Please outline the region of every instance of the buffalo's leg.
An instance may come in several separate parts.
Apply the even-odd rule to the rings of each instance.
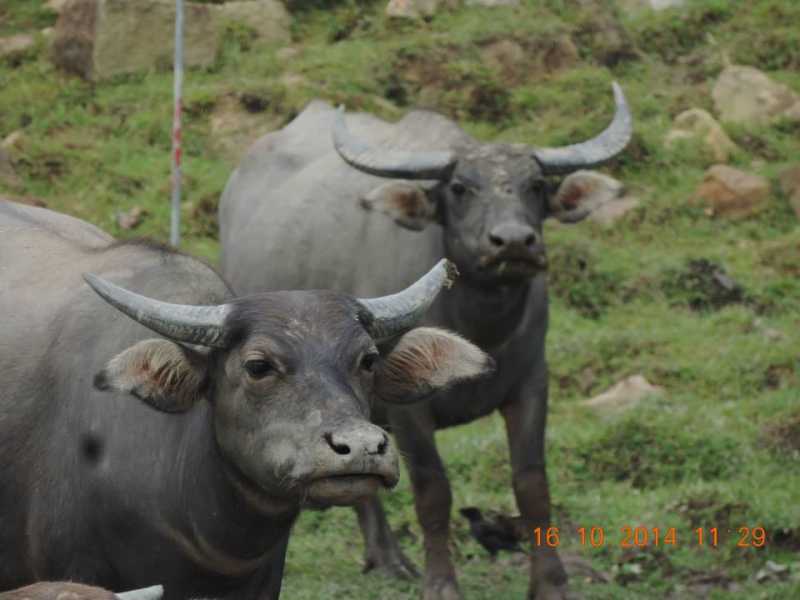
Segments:
[[[414,565],[403,553],[389,525],[380,499],[376,496],[362,500],[355,508],[365,544],[365,556],[364,573],[377,569],[399,578],[410,579],[419,577],[419,573]]]
[[[528,535],[532,540],[535,528],[542,527],[542,546],[532,546],[530,564],[530,579],[528,595],[529,600],[545,600],[565,598],[567,577],[556,549],[546,545],[544,532],[550,523],[550,499],[545,467],[545,451],[544,444],[547,409],[547,382],[546,369],[542,367],[534,378],[521,388],[502,410],[506,425],[512,468],[512,476],[514,495]]]
[[[423,532],[425,556],[424,600],[461,600],[449,546],[449,525],[452,496],[444,466],[435,444],[435,424],[426,404],[408,408],[393,410],[390,418],[400,451],[405,458],[410,474],[414,495],[416,513]]]

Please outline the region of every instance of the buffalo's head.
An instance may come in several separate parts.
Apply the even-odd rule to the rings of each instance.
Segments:
[[[462,134],[449,151],[415,152],[373,148],[354,136],[347,130],[343,113],[339,113],[333,129],[334,147],[347,163],[363,172],[397,180],[381,185],[361,198],[362,206],[389,214],[401,226],[420,231],[433,221],[442,225],[447,256],[454,261],[468,281],[485,284],[522,281],[545,269],[547,264],[541,225],[548,216],[570,223],[580,221],[609,196],[605,175],[584,170],[609,160],[624,149],[632,134],[632,118],[621,89],[614,83],[616,114],[606,130],[591,140],[562,148],[533,148],[520,144],[484,144]],[[569,174],[554,190],[546,176]]]
[[[236,299],[220,306],[190,306],[170,304],[135,294],[89,274],[86,281],[108,302],[142,324],[170,339],[145,339],[113,358],[96,378],[96,387],[131,393],[162,412],[187,412],[202,400],[210,403],[216,441],[233,481],[253,502],[276,500],[294,505],[306,502],[316,505],[346,504],[396,484],[399,476],[397,453],[385,431],[369,422],[370,402],[375,399],[396,404],[418,401],[456,382],[477,376],[490,369],[491,360],[479,349],[458,336],[435,328],[412,328],[445,285],[449,285],[454,274],[451,265],[443,261],[408,289],[392,296],[362,300],[330,291],[294,291],[263,293]],[[386,355],[379,354],[378,343],[390,340],[396,341]]]

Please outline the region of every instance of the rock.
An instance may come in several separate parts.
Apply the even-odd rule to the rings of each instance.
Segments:
[[[789,201],[794,210],[796,215],[800,220],[800,163],[782,171],[779,175],[779,179],[782,191]]]
[[[646,397],[664,394],[664,388],[652,385],[641,375],[633,375],[621,381],[605,392],[582,403],[586,406],[602,412],[628,409],[638,404]]]
[[[226,2],[213,7],[216,11],[216,18],[223,26],[229,23],[241,23],[254,31],[257,39],[263,42],[269,43],[290,41],[289,29],[291,25],[291,18],[283,5],[277,0],[248,0],[244,1]]]
[[[251,113],[243,104],[242,100],[236,94],[230,94],[221,98],[216,104],[210,118],[210,126],[212,142],[219,151],[233,164],[237,163],[251,144],[264,135],[279,128],[282,122],[282,116],[269,116],[263,112]]]
[[[175,4],[172,0],[67,0],[57,22],[52,47],[52,60],[58,67],[87,79],[98,80],[119,74],[172,66],[173,61]],[[289,16],[284,7],[276,0],[253,0],[245,2],[232,2],[221,5],[201,4],[189,2],[185,3],[184,66],[210,66],[215,60],[222,42],[224,28],[231,22],[240,22],[254,30],[260,39],[271,41],[289,41]]]
[[[596,171],[587,170],[585,171],[578,171],[574,173],[581,176],[580,192],[584,194],[591,194],[592,198],[592,211],[597,210],[606,204],[619,198],[625,193],[625,188],[623,183],[610,176]]]
[[[466,6],[496,7],[503,6],[519,6],[521,0],[466,0]]]
[[[48,9],[58,14],[60,14],[69,0],[49,0],[44,4]]]
[[[685,5],[685,0],[620,0],[620,7],[628,11],[636,11],[644,9],[650,9],[655,11],[659,11],[671,8],[681,7]]]
[[[674,147],[679,140],[695,139],[703,143],[706,149],[717,163],[727,163],[730,157],[738,148],[711,114],[702,109],[694,108],[683,112],[676,117],[672,128],[668,133],[665,139],[665,147],[670,148]]]
[[[390,0],[385,10],[386,16],[397,18],[416,18],[430,16],[434,15],[441,4],[441,0]]]
[[[773,81],[765,74],[757,69],[747,66],[729,66],[722,71],[715,84],[712,93],[716,109],[723,121],[748,124],[761,124],[782,117],[800,121],[800,96],[787,86]]]
[[[18,34],[12,36],[0,38],[0,60],[16,61],[22,58],[27,53],[35,47],[35,39],[32,35],[26,34]]]
[[[733,218],[743,218],[756,214],[765,207],[769,198],[770,188],[769,182],[763,177],[747,173],[725,165],[714,165],[706,171],[703,182],[699,186],[690,202],[694,203],[705,201],[712,215]]]
[[[119,227],[125,230],[129,230],[134,229],[140,225],[143,219],[143,217],[147,215],[147,211],[139,206],[135,206],[126,212],[118,212],[116,216],[116,220]]]
[[[755,573],[755,580],[759,583],[771,583],[781,581],[787,579],[790,573],[789,567],[767,559],[765,565]]]
[[[628,213],[640,206],[640,200],[630,196],[626,196],[622,198],[608,201],[604,203],[590,213],[589,220],[593,221],[605,226],[611,226],[620,220]]]
[[[0,186],[7,188],[18,189],[23,183],[16,172],[11,158],[4,149],[0,148]]]
[[[16,130],[6,136],[0,144],[0,147],[5,150],[12,153],[17,150],[20,150],[24,144],[24,133],[20,130]]]
[[[276,58],[282,61],[287,61],[295,58],[301,53],[301,49],[299,47],[291,46],[286,46],[281,48],[276,51]]]

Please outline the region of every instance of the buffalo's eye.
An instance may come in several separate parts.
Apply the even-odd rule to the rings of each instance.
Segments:
[[[453,181],[450,186],[451,191],[457,196],[462,196],[466,192],[467,188],[462,182],[458,181]]]
[[[547,190],[547,185],[545,181],[541,179],[536,179],[531,182],[530,185],[531,192],[537,197],[541,196],[545,194]]]
[[[255,379],[261,379],[276,372],[275,366],[269,361],[261,359],[253,359],[245,362],[244,367],[248,374]]]
[[[362,370],[368,372],[373,372],[375,366],[379,358],[379,354],[375,352],[371,352],[364,355],[361,360],[359,365]]]

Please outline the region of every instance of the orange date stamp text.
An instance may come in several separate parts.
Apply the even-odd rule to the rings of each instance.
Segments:
[[[767,533],[762,526],[750,527],[744,526],[734,529],[711,527],[701,527],[688,531],[679,531],[674,527],[665,528],[636,526],[622,526],[619,530],[595,526],[590,527],[579,527],[569,532],[576,534],[581,545],[597,548],[614,545],[624,548],[642,548],[650,546],[674,546],[688,544],[715,548],[719,546],[723,536],[736,536],[736,547],[745,548],[763,548],[767,542]],[[538,527],[533,530],[532,540],[533,546],[557,548],[561,543],[561,538],[565,531],[555,527]]]

